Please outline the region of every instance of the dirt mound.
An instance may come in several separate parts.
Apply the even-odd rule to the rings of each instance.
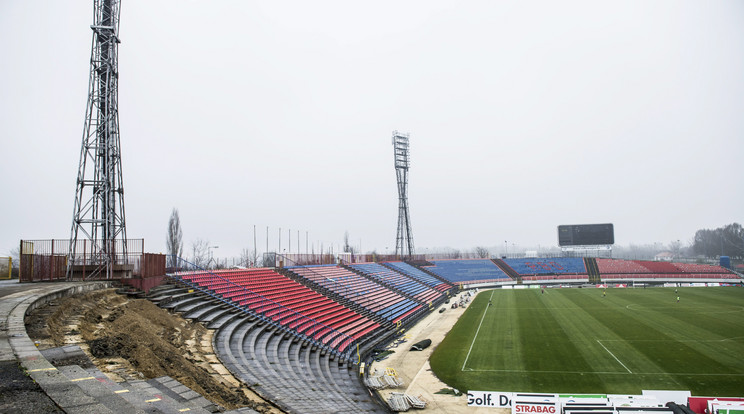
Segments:
[[[260,412],[281,412],[255,394],[229,374],[219,362],[211,348],[212,333],[200,324],[182,318],[156,306],[150,300],[132,299],[117,294],[111,289],[58,300],[49,306],[37,309],[26,318],[27,330],[32,339],[38,341],[40,348],[77,344],[87,352],[98,368],[116,380],[143,378],[149,379],[167,375],[179,381],[211,401],[228,409],[248,406]]]
[[[117,356],[125,358],[125,359],[132,354],[131,349],[131,345],[133,341],[129,340],[129,336],[119,335],[115,336],[109,336],[102,338],[93,340],[88,342],[89,350],[92,356],[99,358],[117,357]]]

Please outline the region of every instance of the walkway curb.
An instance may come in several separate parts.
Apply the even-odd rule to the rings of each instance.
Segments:
[[[106,288],[111,286],[111,282],[96,282],[72,283],[68,282],[30,286],[29,290],[19,292],[3,297],[0,303],[0,330],[6,330],[7,334],[0,333],[0,361],[18,360],[25,371],[63,411],[81,413],[112,413],[109,409],[85,394],[77,384],[71,381],[47,360],[39,351],[26,332],[24,319],[28,312],[54,299]]]

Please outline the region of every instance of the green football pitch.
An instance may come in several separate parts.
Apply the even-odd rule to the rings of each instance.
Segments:
[[[642,390],[689,390],[694,395],[741,396],[744,389],[744,289],[735,287],[702,288],[695,288],[654,288],[619,288],[603,290],[595,288],[548,289],[494,290],[481,291],[430,358],[433,372],[447,384],[462,391],[473,390],[513,392],[640,394]]]

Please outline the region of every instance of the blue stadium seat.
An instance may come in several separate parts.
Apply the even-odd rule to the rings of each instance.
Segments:
[[[389,266],[404,274],[405,274],[439,291],[444,291],[449,289],[453,286],[444,283],[438,279],[405,262],[385,262],[385,265]]]
[[[414,279],[381,265],[377,263],[364,263],[350,265],[351,268],[363,273],[383,284],[390,286],[409,296],[414,297],[418,302],[427,303],[441,296],[441,293],[433,289]]]
[[[490,260],[486,259],[456,259],[452,260],[436,260],[431,262],[436,266],[428,267],[426,269],[446,279],[453,283],[481,282],[499,280],[510,280],[509,276],[504,273],[497,265]]]
[[[563,257],[559,258],[529,258],[505,259],[504,262],[521,275],[529,275],[552,274],[560,275],[563,274],[586,274],[587,272],[584,262],[582,258],[568,258]]]

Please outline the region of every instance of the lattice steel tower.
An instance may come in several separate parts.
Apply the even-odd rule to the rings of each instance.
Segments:
[[[76,263],[94,267],[89,274],[91,278],[112,278],[113,264],[117,263],[117,257],[126,258],[126,236],[119,134],[118,105],[118,59],[120,0],[94,0],[94,22],[91,27],[93,34],[88,97],[76,187],[67,274],[68,278],[72,277],[73,269]]]
[[[395,254],[404,257],[411,257],[414,253],[414,248],[408,203],[407,193],[408,179],[408,172],[410,163],[409,154],[409,135],[398,133],[398,131],[393,131],[393,139],[395,166],[399,198],[399,209],[396,242],[396,250]]]

